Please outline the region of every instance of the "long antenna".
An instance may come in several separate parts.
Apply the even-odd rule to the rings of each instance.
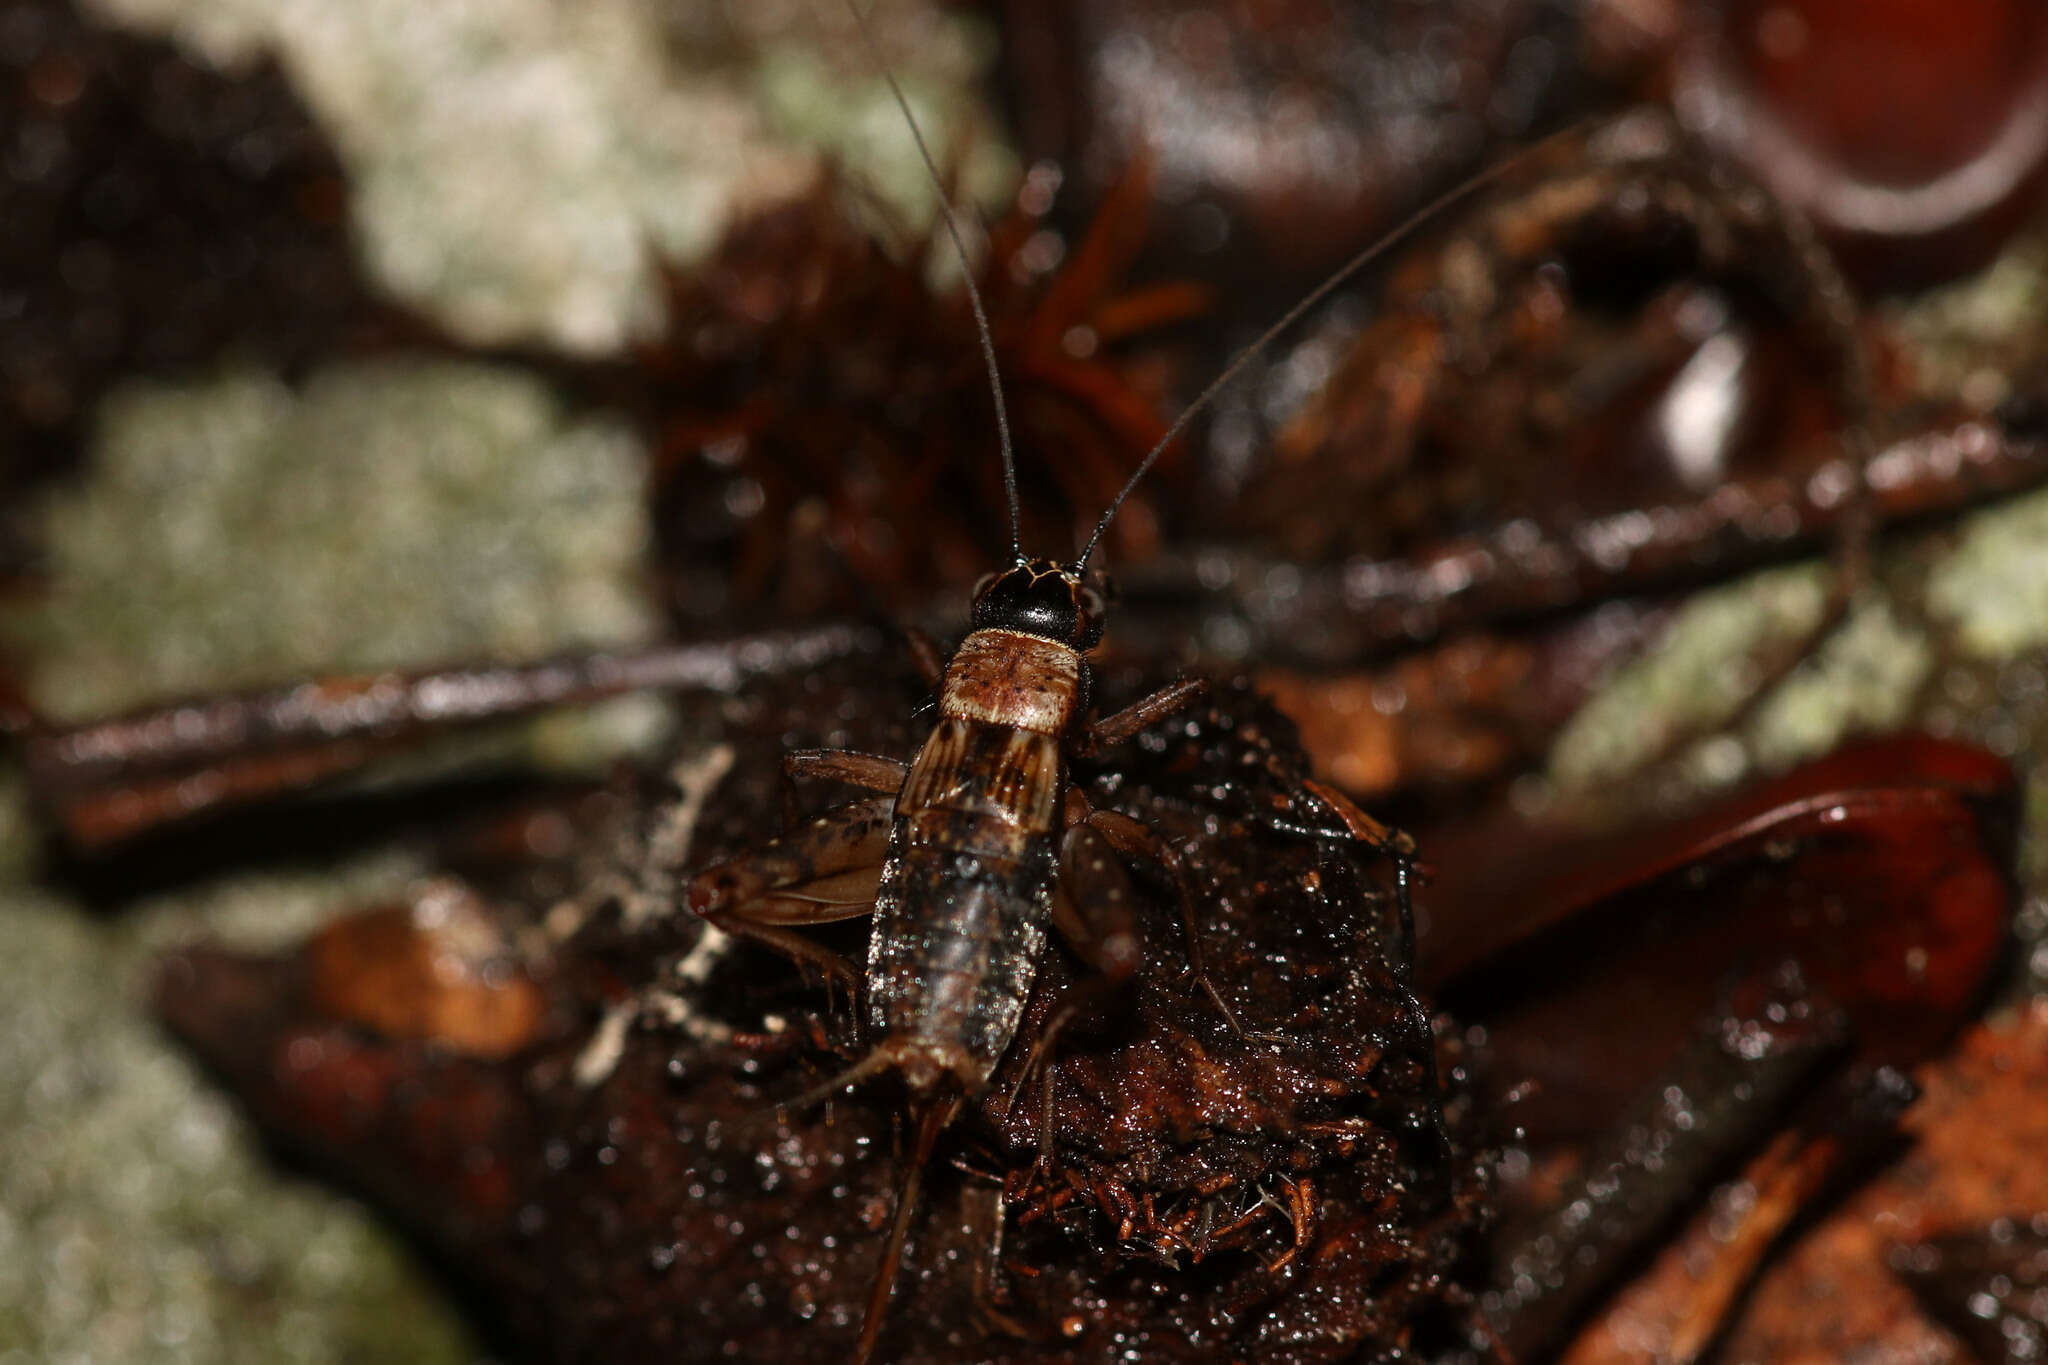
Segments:
[[[959,258],[989,378],[999,436],[1014,558],[1020,564],[1026,561],[1021,546],[1021,516],[1018,484],[1010,430],[991,331],[974,278],[974,268],[936,163],[900,85],[888,65],[867,19],[854,0],[845,0],[873,60],[883,76],[911,132],[938,197],[942,218]]]
[[[1239,353],[1181,413],[1143,459],[1106,510],[1071,571],[1081,574],[1120,507],[1168,446],[1239,372],[1274,340],[1351,277],[1451,205],[1516,168],[1549,145],[1584,126],[1574,124],[1473,175],[1435,198],[1348,260]]]

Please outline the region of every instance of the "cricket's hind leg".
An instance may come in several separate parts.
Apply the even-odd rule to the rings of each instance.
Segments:
[[[1179,713],[1207,694],[1207,679],[1193,678],[1183,680],[1149,694],[1117,712],[1093,721],[1083,731],[1078,749],[1085,754],[1126,740],[1154,724]]]
[[[860,975],[842,955],[807,938],[795,927],[836,922],[872,911],[893,821],[894,797],[871,797],[835,807],[786,835],[698,872],[685,887],[687,908],[728,932],[772,947],[797,963],[843,982],[851,995],[858,990]]]

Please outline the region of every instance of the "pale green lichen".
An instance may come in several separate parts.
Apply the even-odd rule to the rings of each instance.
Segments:
[[[640,590],[645,536],[639,450],[620,423],[569,416],[531,376],[479,364],[416,360],[330,369],[296,391],[260,373],[226,374],[204,384],[133,386],[108,403],[90,480],[45,505],[50,592],[30,617],[13,619],[40,701],[65,715],[122,707],[164,693],[270,681],[309,670],[423,664],[458,657],[546,654],[574,644],[642,638],[654,625]],[[272,949],[297,940],[332,907],[395,895],[420,868],[394,856],[293,877],[241,877],[178,899],[127,907],[110,921],[8,880],[29,873],[36,844],[5,779],[0,786],[0,1086],[0,1361],[201,1362],[462,1361],[470,1350],[435,1290],[363,1210],[265,1165],[248,1130],[143,1014],[138,979],[155,950],[201,935]],[[658,704],[631,699],[496,737],[464,737],[415,761],[411,776],[488,756],[586,764],[646,739]]]
[[[1814,654],[1764,698],[1746,731],[1747,748],[1756,765],[1773,772],[1831,749],[1851,734],[1883,732],[1906,724],[1916,697],[1934,665],[1933,647],[1923,633],[1904,623],[1885,597],[1872,592],[1860,598],[1847,618],[1822,641]]]
[[[398,296],[432,311],[464,338],[481,343],[537,338],[580,353],[609,352],[657,322],[652,251],[689,260],[709,248],[733,207],[753,197],[794,191],[809,179],[809,163],[768,138],[735,81],[704,72],[687,84],[677,81],[656,7],[636,0],[473,0],[455,5],[404,0],[98,0],[98,9],[134,26],[168,34],[226,67],[274,53],[334,141],[354,183],[351,209],[370,272]]]
[[[2036,493],[1976,514],[1965,521],[1960,546],[1932,570],[1926,589],[1928,609],[1953,627],[1956,643],[1962,650],[1982,658],[2004,658],[2048,646],[2048,493]]]
[[[654,623],[638,585],[645,537],[637,443],[619,422],[568,416],[536,378],[476,363],[417,361],[349,366],[317,375],[300,393],[263,374],[239,373],[185,386],[149,385],[124,390],[105,407],[91,483],[56,497],[47,510],[51,592],[12,632],[34,644],[31,690],[58,717],[105,713],[173,692],[273,682],[308,670],[349,671],[483,656],[526,657],[569,646],[644,639]]]
[[[387,858],[340,872],[246,879],[103,921],[44,893],[0,885],[0,922],[7,925],[7,951],[0,954],[0,1214],[0,1363],[137,1361],[222,1365],[354,1361],[460,1362],[476,1358],[464,1328],[391,1235],[351,1201],[269,1166],[247,1122],[195,1075],[193,1066],[135,1007],[155,951],[206,926],[267,944],[298,935],[336,906],[398,892],[418,869]]]
[[[1913,382],[1924,392],[1945,397],[1958,394],[1979,409],[1986,409],[2010,395],[2015,370],[2024,367],[2023,354],[2039,345],[2039,321],[2043,308],[2044,279],[2048,279],[2048,237],[2037,230],[2013,239],[1989,267],[1967,278],[1921,295],[1879,306],[1884,322],[1904,340],[1903,354],[1910,358]]]
[[[1655,646],[1625,667],[1576,713],[1552,746],[1547,770],[1553,782],[1566,791],[1590,788],[1635,771],[1686,738],[1715,730],[1735,715],[1756,688],[1758,663],[1811,633],[1822,617],[1827,601],[1827,571],[1823,566],[1801,565],[1764,571],[1726,586],[1699,593],[1689,600]]]
[[[656,257],[684,265],[704,258],[735,213],[797,194],[816,176],[819,150],[831,150],[860,181],[884,185],[912,224],[929,221],[934,197],[892,103],[883,118],[870,58],[838,8],[747,3],[681,16],[650,0],[484,0],[431,4],[393,0],[92,0],[101,14],[171,38],[230,70],[274,53],[334,141],[355,185],[350,207],[370,274],[400,298],[431,312],[460,337],[481,344],[533,339],[582,354],[612,352],[660,323]],[[973,93],[988,56],[971,20],[935,10],[927,0],[890,0],[872,20],[884,57],[929,97],[920,107],[942,147],[957,123],[977,128],[967,186],[1001,192],[1013,181],[992,116]],[[823,53],[852,54],[865,74],[852,82]]]
[[[877,150],[911,145],[904,118],[885,82],[878,77],[836,78],[830,66],[810,51],[783,47],[763,62],[758,73],[759,98],[777,130],[791,140],[818,148],[886,206],[892,223],[916,225],[929,221],[934,198],[929,172],[920,159]],[[958,127],[946,117],[950,92],[923,80],[902,82],[905,98],[942,171],[956,175],[966,197],[982,204],[1000,203],[1018,179],[1015,158],[983,126]]]

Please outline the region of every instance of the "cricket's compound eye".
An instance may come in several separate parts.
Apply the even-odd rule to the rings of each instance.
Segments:
[[[972,617],[974,628],[1010,630],[1051,640],[1085,652],[1101,641],[1105,609],[1100,595],[1066,567],[1049,560],[1033,560],[984,579],[976,588]]]

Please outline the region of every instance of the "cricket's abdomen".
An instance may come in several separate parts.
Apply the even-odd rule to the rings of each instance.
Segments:
[[[921,752],[899,797],[888,859],[881,877],[868,963],[868,1021],[913,1087],[922,1090],[948,1074],[969,1094],[980,1091],[1012,1042],[1042,953],[1056,875],[1055,831],[1065,777],[1056,736],[952,716],[941,720]]]

